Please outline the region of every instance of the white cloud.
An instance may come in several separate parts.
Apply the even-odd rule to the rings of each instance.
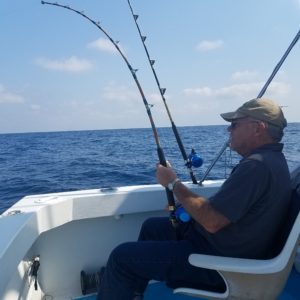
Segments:
[[[245,97],[245,94],[247,98],[252,97],[257,94],[257,90],[258,91],[262,85],[262,84],[258,82],[253,82],[251,83],[246,83],[236,84],[229,86],[224,87],[215,90],[215,94],[218,98],[219,96],[223,97]]]
[[[162,102],[162,98],[160,93],[147,93],[147,96],[149,103],[154,104],[160,104]],[[166,101],[170,100],[171,97],[170,96],[165,94],[164,97],[166,100]]]
[[[233,80],[241,81],[242,80],[246,81],[253,80],[256,76],[257,78],[258,73],[255,71],[243,70],[245,71],[238,71],[232,74],[232,76],[231,76]]]
[[[148,120],[145,117],[145,107],[143,103],[143,100],[137,88],[133,85],[119,85],[115,83],[111,83],[104,88],[101,97],[100,101],[102,105],[102,112],[106,111],[108,113],[113,110],[116,114],[127,115],[128,119],[131,122],[136,119],[142,119]],[[162,108],[162,104],[161,95],[157,93],[149,93],[145,91],[145,96],[151,110],[160,111]],[[166,100],[171,97],[165,96]],[[165,110],[163,107],[163,113]]]
[[[114,54],[117,53],[117,50],[115,46],[107,39],[103,38],[100,38],[92,42],[87,45],[88,48],[91,48]],[[120,45],[118,45],[122,52],[124,53]]]
[[[215,50],[222,47],[224,44],[225,43],[221,40],[203,40],[197,44],[196,49],[203,52]]]
[[[268,91],[272,98],[273,97],[279,97],[284,96],[289,94],[291,90],[291,85],[287,83],[281,82],[272,82],[269,87],[268,90]]]
[[[212,96],[214,92],[212,88],[205,86],[206,87],[194,88],[188,88],[184,89],[184,94],[188,96],[198,95],[201,96]]]
[[[41,106],[37,104],[33,104],[30,106],[31,110],[36,111],[40,111],[41,107]]]
[[[40,58],[36,59],[36,63],[40,66],[46,69],[61,71],[68,72],[72,72],[77,73],[87,71],[93,68],[91,62],[85,59],[80,59],[75,56],[72,56],[72,57],[65,59],[58,60],[54,60],[46,58]]]
[[[133,89],[132,86],[118,85],[114,84],[116,83],[111,83],[111,84],[105,87],[103,92],[102,95],[102,99],[113,101],[116,103],[121,103],[126,105],[127,106],[135,105],[139,99],[139,95],[136,89]]]
[[[228,97],[237,98],[252,98],[256,97],[258,93],[261,89],[264,84],[263,82],[253,82],[251,83],[246,83],[236,84],[214,89],[214,88],[210,87],[188,88],[184,90],[184,94],[188,96],[216,97],[225,98],[230,98]],[[290,90],[290,85],[286,83],[282,82],[272,82],[268,89],[268,93],[273,96],[280,97],[278,96],[283,96],[288,94]]]
[[[3,103],[23,103],[25,102],[24,97],[16,93],[12,92],[6,90],[4,86],[0,84],[0,104]]]

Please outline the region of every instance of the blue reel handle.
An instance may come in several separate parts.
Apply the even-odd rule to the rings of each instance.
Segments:
[[[177,206],[176,210],[175,211],[175,215],[177,219],[184,223],[189,222],[191,219],[190,215],[188,214],[182,206]]]
[[[203,159],[199,156],[197,154],[195,150],[193,148],[192,150],[188,158],[189,158],[192,166],[196,168],[201,167],[203,163]]]

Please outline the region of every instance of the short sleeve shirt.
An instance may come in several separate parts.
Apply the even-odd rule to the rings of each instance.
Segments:
[[[214,234],[209,233],[199,224],[196,225],[198,231],[205,237],[213,252],[222,255],[235,257],[262,258],[266,256],[286,211],[288,207],[290,196],[290,180],[289,171],[282,150],[283,144],[269,144],[255,150],[251,155],[244,159],[236,166],[231,175],[224,183],[220,189],[214,196],[209,199],[212,206],[218,211],[229,219],[231,223]]]

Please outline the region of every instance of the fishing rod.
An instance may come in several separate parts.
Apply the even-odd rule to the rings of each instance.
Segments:
[[[259,93],[257,97],[257,98],[261,98],[264,94],[275,76],[283,64],[292,49],[296,44],[298,41],[300,37],[300,29],[292,41],[282,57],[273,70],[273,71],[269,77],[265,84]],[[209,173],[223,153],[226,149],[229,144],[229,141],[226,141],[223,146],[221,150],[208,168],[204,175],[199,184],[203,184],[202,183],[206,178]]]
[[[196,184],[198,183],[192,169],[192,166],[196,167],[200,167],[202,165],[203,161],[196,153],[193,148],[189,157],[186,152],[178,131],[172,117],[164,95],[165,95],[166,89],[161,87],[159,80],[154,67],[155,61],[151,59],[147,48],[146,43],[145,45],[146,36],[142,35],[140,28],[138,24],[137,20],[139,16],[134,13],[130,0],[127,0],[129,7],[135,23],[142,43],[148,60],[149,64],[151,68],[161,97],[167,112],[172,128],[174,134],[181,153],[193,183]]]
[[[104,30],[100,23],[95,21],[89,17],[83,12],[72,8],[66,5],[62,5],[58,3],[54,3],[43,1],[40,3],[44,4],[60,7],[74,12],[80,15],[89,21],[97,27],[100,31],[104,33],[104,34],[114,46],[117,50],[126,64],[136,84],[143,101],[147,114],[149,118],[154,137],[155,142],[157,147],[157,152],[160,164],[166,167],[167,166],[167,162],[165,157],[164,152],[160,144],[158,133],[153,119],[150,107],[152,106],[148,102],[146,98],[142,88],[136,74],[137,70],[133,68],[124,54],[121,50],[119,46],[117,41],[113,40],[111,36]],[[176,212],[176,207],[173,192],[166,187],[165,189],[167,197],[168,205],[168,209],[170,213],[170,220],[173,226],[176,227],[180,218]]]

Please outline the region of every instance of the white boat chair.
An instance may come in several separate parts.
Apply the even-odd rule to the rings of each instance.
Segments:
[[[300,238],[300,193],[297,195],[296,190],[293,194],[291,204],[287,218],[282,230],[279,234],[279,238],[276,245],[278,249],[274,258],[263,260],[249,259],[245,259],[196,254],[189,255],[189,262],[194,266],[208,269],[215,270],[219,273],[225,282],[226,288],[225,292],[214,292],[189,288],[176,288],[173,293],[180,293],[195,297],[207,299],[256,299],[260,300],[265,299],[277,299],[285,285],[292,268]],[[298,183],[298,190],[300,190],[299,181]]]

